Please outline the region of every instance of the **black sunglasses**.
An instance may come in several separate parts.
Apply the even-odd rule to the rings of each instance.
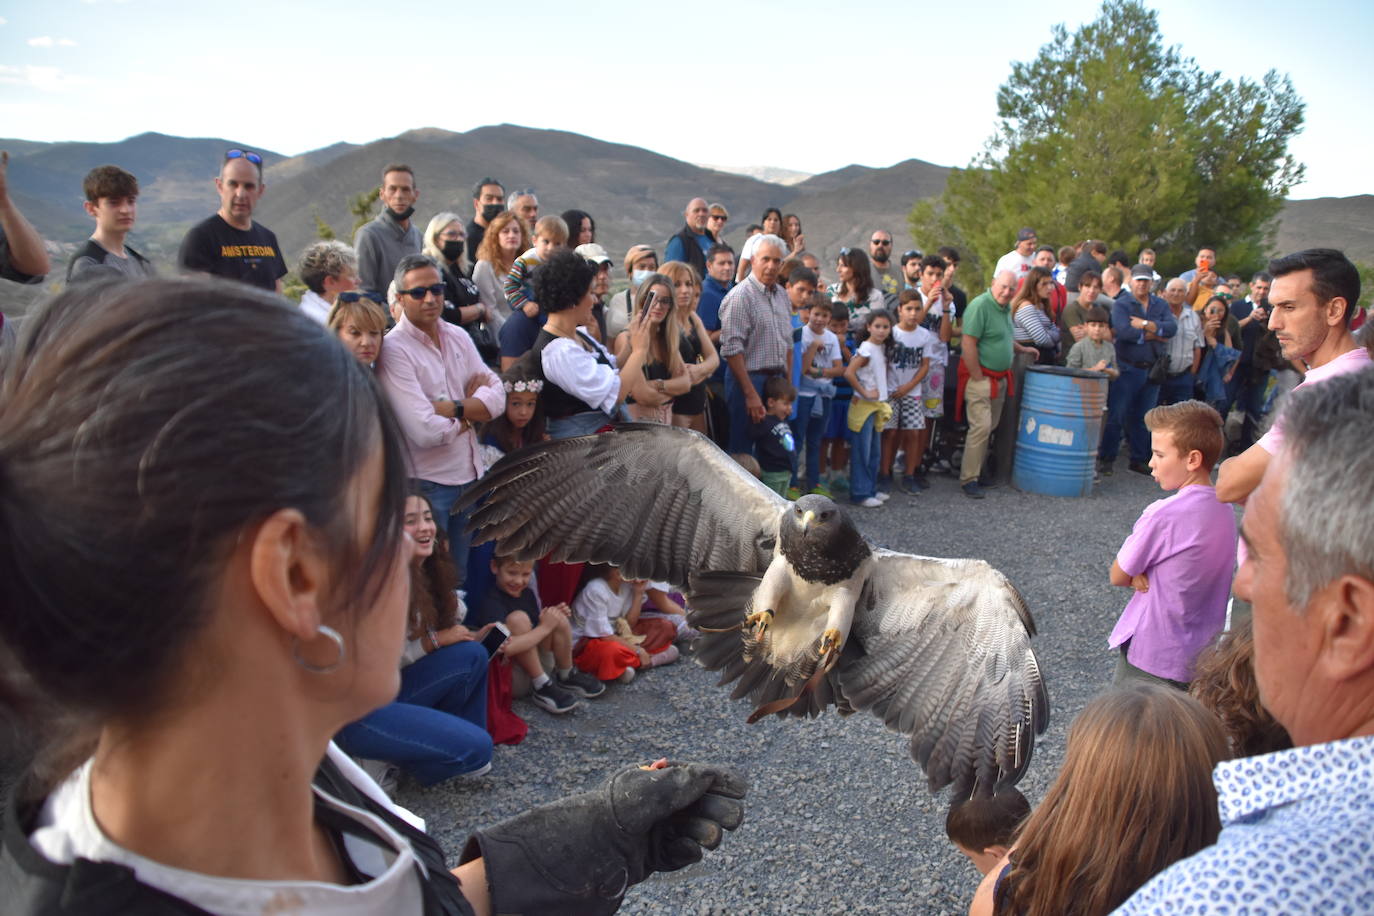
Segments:
[[[356,302],[362,299],[367,299],[380,305],[385,305],[385,298],[381,294],[371,291],[345,291],[339,293],[337,298],[339,302],[346,303],[351,303]]]
[[[913,249],[903,252],[901,256],[904,261],[908,261],[913,259],[922,258],[923,254],[918,250]]]
[[[399,296],[407,296],[418,301],[425,299],[426,295],[429,294],[442,298],[446,288],[444,284],[438,283],[427,287],[421,286],[409,289],[401,290],[397,291]]]
[[[879,240],[875,239],[870,242],[871,245],[877,245],[892,246],[892,240]]]
[[[241,158],[245,159],[255,165],[261,166],[263,162],[262,157],[256,153],[239,149],[231,149],[226,152],[225,157],[225,161]]]

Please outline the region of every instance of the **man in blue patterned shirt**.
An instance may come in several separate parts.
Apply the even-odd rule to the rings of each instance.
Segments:
[[[1262,703],[1291,734],[1294,749],[1218,764],[1214,773],[1223,828],[1215,844],[1159,873],[1116,912],[1124,914],[1374,913],[1374,611],[1374,527],[1368,514],[1374,502],[1374,453],[1367,438],[1374,427],[1374,369],[1366,368],[1293,393],[1285,415],[1286,443],[1248,502],[1242,534],[1249,552],[1234,584],[1237,594],[1253,601],[1255,672]]]

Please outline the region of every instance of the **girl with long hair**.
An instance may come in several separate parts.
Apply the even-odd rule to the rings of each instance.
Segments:
[[[866,253],[857,248],[841,248],[837,261],[838,281],[829,287],[828,291],[833,301],[844,303],[849,309],[851,330],[859,331],[866,325],[868,316],[871,311],[884,308],[884,299],[881,289],[874,286],[870,261]]]
[[[497,332],[512,311],[504,290],[505,280],[517,257],[530,248],[532,241],[526,224],[513,212],[506,211],[497,215],[489,224],[477,251],[477,261],[473,269],[472,279],[478,288],[482,304],[491,310],[493,316],[491,320],[493,333]]]
[[[1053,784],[1018,834],[1009,855],[983,879],[969,912],[974,916],[1106,916],[1162,869],[1214,843],[1221,827],[1212,775],[1213,766],[1231,756],[1219,721],[1190,696],[1170,687],[1142,684],[1106,692],[1089,703],[1070,726],[1064,761]]]
[[[682,360],[692,385],[687,393],[674,399],[672,406],[672,425],[691,428],[706,433],[707,382],[720,363],[717,351],[696,310],[701,291],[701,280],[691,266],[682,262],[667,262],[659,272],[673,284],[673,302],[672,319],[677,331]]]
[[[1060,329],[1054,316],[1051,299],[1054,288],[1054,281],[1050,271],[1044,268],[1034,267],[1029,270],[1010,306],[1013,318],[1015,341],[1036,348],[1039,354],[1035,360],[1036,364],[1051,365],[1055,364],[1060,342]]]
[[[673,314],[675,309],[673,282],[662,273],[655,273],[641,284],[635,302],[635,313],[648,327],[649,348],[644,358],[643,375],[646,383],[635,393],[633,402],[626,406],[631,419],[672,424],[671,406],[675,398],[688,394],[692,385],[692,376],[687,372],[679,342],[679,325]],[[621,332],[616,342],[617,358],[623,365],[629,357],[632,345],[631,331]]]

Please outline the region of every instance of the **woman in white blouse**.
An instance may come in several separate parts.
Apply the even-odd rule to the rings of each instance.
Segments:
[[[642,397],[649,400],[663,396],[662,381],[652,382],[643,375],[644,362],[650,350],[649,325],[639,313],[632,316],[628,330],[629,348],[622,364],[586,330],[594,321],[595,296],[590,292],[595,269],[581,256],[564,248],[549,256],[534,277],[535,293],[548,318],[529,354],[546,382],[540,393],[540,402],[548,421],[548,434],[555,439],[591,434],[614,423],[620,417],[626,397]]]

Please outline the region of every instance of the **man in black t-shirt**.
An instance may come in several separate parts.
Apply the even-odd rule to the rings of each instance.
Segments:
[[[220,195],[221,207],[215,214],[190,229],[184,238],[178,254],[178,264],[183,270],[213,274],[279,293],[282,289],[282,278],[288,270],[274,233],[252,220],[252,214],[265,189],[261,158],[258,154],[235,149],[227,153],[215,185]]]

